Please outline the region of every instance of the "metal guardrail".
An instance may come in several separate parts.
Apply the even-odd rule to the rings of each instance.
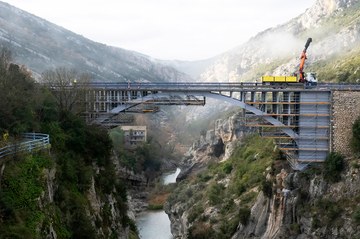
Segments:
[[[47,148],[50,144],[50,138],[48,134],[36,133],[24,133],[22,136],[25,141],[23,142],[18,143],[6,146],[2,148],[0,148],[0,158],[2,158],[9,155],[15,154],[21,152],[31,152],[33,151]]]
[[[260,89],[273,89],[280,85],[269,85],[260,83],[244,82],[175,82],[148,82],[144,83],[130,82],[127,83],[123,82],[92,82],[88,84],[83,86],[92,88],[103,89],[130,90],[136,91],[136,90],[173,91],[187,91],[185,90],[194,91],[238,91]],[[309,87],[302,84],[295,83],[293,84],[289,84],[282,86],[281,90],[293,90],[293,89],[309,91],[348,90],[360,90],[360,84],[348,83],[319,83],[315,86]]]

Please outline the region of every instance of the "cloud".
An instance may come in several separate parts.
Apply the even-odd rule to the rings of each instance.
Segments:
[[[107,44],[138,51],[162,59],[198,59],[211,57],[243,43],[258,32],[286,21],[298,15],[311,5],[315,0],[304,0],[295,4],[288,0],[275,0],[271,1],[263,0],[242,1],[234,0],[114,0],[61,0],[8,0],[7,2],[91,39],[100,42]]]

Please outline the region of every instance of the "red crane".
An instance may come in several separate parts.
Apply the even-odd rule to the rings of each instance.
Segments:
[[[308,38],[307,43],[306,41],[305,47],[301,54],[300,60],[299,73],[299,82],[304,83],[306,82],[303,70],[305,62],[306,58],[307,60],[306,53],[307,49],[312,41],[312,38]]]

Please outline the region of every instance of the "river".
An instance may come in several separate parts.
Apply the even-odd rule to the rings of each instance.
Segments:
[[[143,239],[173,239],[170,228],[170,221],[167,214],[162,210],[157,211],[146,211],[136,218],[136,223],[139,230],[140,238]],[[180,172],[180,170],[178,167],[175,172],[168,173],[162,176],[162,180],[165,185],[176,182],[176,178]]]

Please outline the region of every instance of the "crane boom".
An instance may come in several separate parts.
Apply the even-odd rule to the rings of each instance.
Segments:
[[[308,38],[303,51],[302,51],[300,59],[299,74],[299,82],[305,83],[303,82],[305,82],[305,78],[303,70],[305,62],[306,58],[307,60],[306,53],[307,49],[312,41],[312,38]]]

